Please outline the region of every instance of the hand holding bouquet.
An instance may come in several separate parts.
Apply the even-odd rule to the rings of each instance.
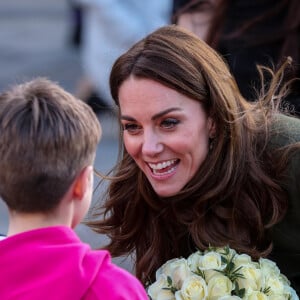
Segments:
[[[181,258],[176,258],[168,261],[157,270],[156,275],[156,281],[149,286],[147,290],[151,300],[184,300],[219,299],[223,300],[238,299],[260,300],[269,299],[277,300],[281,299],[298,300],[298,296],[288,280],[280,271],[276,264],[272,261],[268,259],[260,258],[258,262],[254,262],[248,254],[237,254],[236,251],[228,247],[221,248],[210,248],[204,252],[198,251],[190,255],[187,259]]]

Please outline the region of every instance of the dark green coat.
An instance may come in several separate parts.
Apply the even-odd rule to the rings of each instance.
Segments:
[[[286,179],[282,186],[287,191],[289,204],[288,210],[282,222],[276,225],[273,229],[273,235],[274,249],[270,255],[270,259],[274,260],[280,268],[282,273],[286,275],[300,296],[300,149],[289,159],[289,163],[286,175]],[[274,123],[273,129],[272,146],[278,147],[287,145],[296,142],[300,142],[300,119],[299,119],[282,116]]]

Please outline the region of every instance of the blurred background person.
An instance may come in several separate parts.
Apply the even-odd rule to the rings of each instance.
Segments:
[[[111,0],[72,0],[82,6],[81,50],[82,64],[84,76],[79,82],[77,88],[77,96],[90,104],[95,111],[108,109],[112,103],[109,89],[108,80],[111,67],[115,59],[135,42],[155,29],[170,22],[172,2],[171,0],[154,0],[150,1],[130,0],[123,1]]]
[[[83,14],[82,9],[83,11],[82,6],[78,1],[74,0],[68,0],[68,6],[69,4],[71,26],[70,31],[70,39],[69,41],[71,45],[75,48],[80,48],[81,44],[82,30],[82,16]]]
[[[241,1],[233,0],[173,0],[172,15],[173,22],[190,30],[206,41],[209,45],[213,47],[226,59],[232,72],[236,79],[242,94],[247,100],[251,101],[256,98],[256,92],[260,87],[259,75],[255,65],[259,64],[269,66],[277,66],[286,56],[291,56],[294,62],[294,68],[292,72],[286,75],[287,79],[294,77],[300,77],[300,2],[297,0],[280,0],[276,1],[268,0],[245,0]],[[285,100],[285,105],[293,111],[296,115],[300,116],[300,83],[296,81],[292,88],[294,92]]]

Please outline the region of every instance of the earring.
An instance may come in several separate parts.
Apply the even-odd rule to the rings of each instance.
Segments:
[[[213,149],[215,145],[215,138],[209,138],[209,151],[211,152]]]

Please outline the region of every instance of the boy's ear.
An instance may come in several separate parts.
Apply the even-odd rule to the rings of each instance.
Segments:
[[[84,196],[90,184],[91,176],[93,176],[93,168],[92,166],[88,166],[84,168],[83,168],[79,174],[77,176],[74,181],[73,186],[73,198],[80,199],[82,199]]]

